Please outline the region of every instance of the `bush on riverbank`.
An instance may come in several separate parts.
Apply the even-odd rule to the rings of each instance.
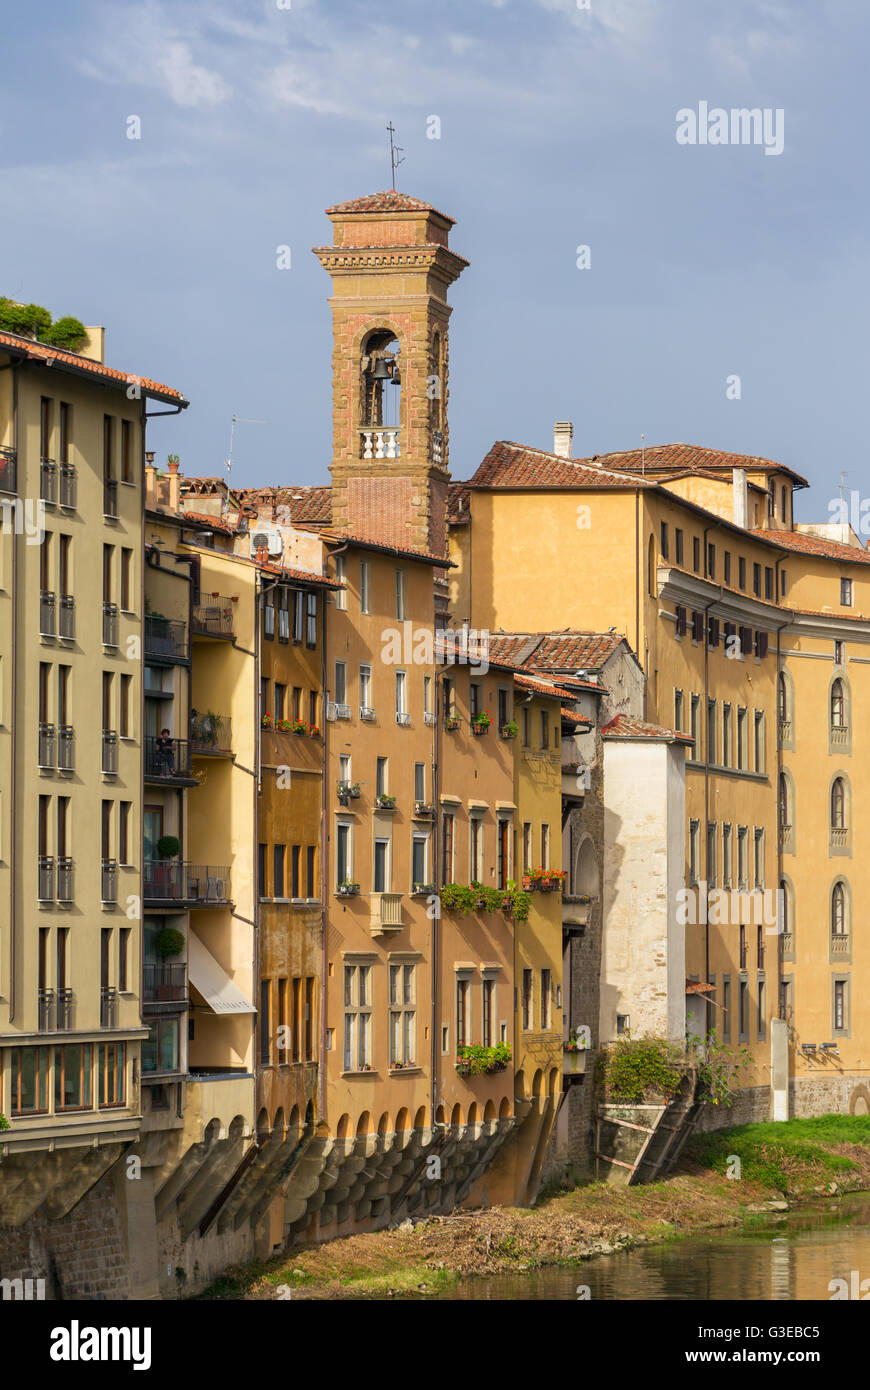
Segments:
[[[870,1116],[833,1114],[820,1117],[751,1124],[694,1136],[687,1145],[686,1156],[703,1167],[724,1175],[733,1167],[732,1156],[740,1158],[742,1177],[784,1193],[808,1190],[822,1182],[849,1182],[863,1173],[870,1174]]]

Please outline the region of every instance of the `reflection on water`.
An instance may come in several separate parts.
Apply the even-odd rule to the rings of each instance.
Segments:
[[[852,1287],[852,1271],[858,1271],[858,1282],[870,1278],[870,1194],[861,1194],[740,1232],[700,1237],[593,1258],[570,1269],[553,1269],[463,1281],[438,1296],[447,1300],[577,1300],[578,1285],[587,1286],[591,1300],[775,1301],[780,1300],[828,1301],[831,1297],[830,1282],[839,1277]]]

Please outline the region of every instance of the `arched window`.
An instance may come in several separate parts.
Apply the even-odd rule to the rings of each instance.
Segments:
[[[843,729],[846,723],[844,686],[842,679],[838,677],[832,682],[830,697],[830,716],[832,729]]]
[[[831,898],[831,933],[835,936],[846,935],[848,930],[847,911],[847,904],[845,887],[842,881],[838,881],[833,888]]]
[[[361,362],[362,372],[360,398],[360,426],[363,432],[363,458],[398,457],[400,452],[398,434],[401,417],[401,374],[399,368],[399,344],[391,329],[381,329],[369,333],[363,344]]]
[[[791,913],[790,909],[788,885],[783,878],[779,883],[780,893],[780,927],[782,935],[787,936],[791,931]]]
[[[843,778],[837,777],[832,784],[831,793],[831,829],[836,830],[844,830],[846,826],[846,797],[845,784]]]
[[[779,672],[777,679],[778,701],[778,716],[781,724],[789,719],[789,712],[788,689],[786,679],[783,672]]]
[[[438,331],[434,332],[431,343],[429,370],[427,384],[427,395],[430,405],[430,425],[432,429],[437,431],[442,429],[442,406],[444,390],[443,383],[442,356],[441,337]]]
[[[779,781],[779,808],[780,826],[784,828],[791,825],[788,789],[788,783],[785,774],[780,774]]]

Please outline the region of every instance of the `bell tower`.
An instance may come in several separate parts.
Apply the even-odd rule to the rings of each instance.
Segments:
[[[446,521],[448,472],[448,289],[468,262],[448,248],[448,239],[453,220],[424,202],[391,190],[327,208],[334,230],[334,245],[313,250],[332,279],[333,379],[332,515],[334,528],[392,545],[446,555]]]

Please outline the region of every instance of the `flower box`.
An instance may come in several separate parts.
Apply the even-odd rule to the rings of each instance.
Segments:
[[[337,889],[337,896],[345,898],[353,897],[359,894],[360,887],[359,883],[347,881],[341,884]]]
[[[381,794],[376,797],[375,805],[378,810],[393,811],[396,809],[396,799],[394,795]]]
[[[518,736],[518,726],[514,721],[510,721],[506,724],[501,726],[499,732],[501,739],[516,739]]]
[[[432,817],[434,814],[434,806],[430,803],[418,801],[415,804],[414,815],[418,817]]]
[[[412,896],[429,896],[435,893],[435,884],[414,884],[412,888]]]
[[[450,732],[457,731],[461,725],[461,717],[449,716],[444,719],[444,726],[445,730]]]

